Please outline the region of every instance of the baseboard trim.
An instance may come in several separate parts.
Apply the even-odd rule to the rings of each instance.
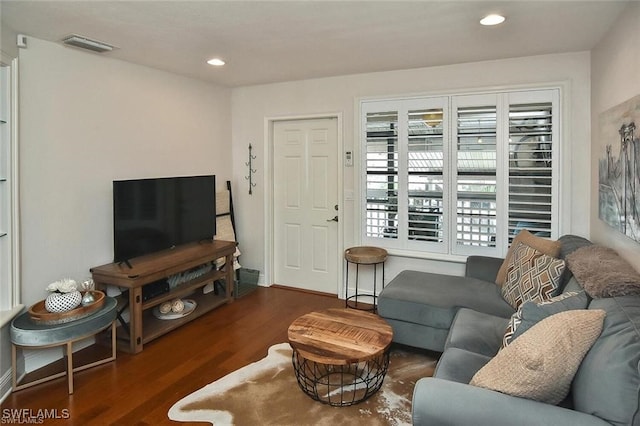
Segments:
[[[294,291],[304,293],[312,294],[316,295],[330,297],[335,298],[339,297],[335,294],[305,289],[293,287],[277,284],[273,284],[269,287],[280,289]]]
[[[31,349],[23,351],[24,363],[24,371],[28,373],[48,365],[64,357],[64,346],[60,346],[56,347],[43,349]],[[95,338],[92,337],[73,344],[73,351],[74,353],[91,345],[95,342]]]
[[[0,398],[0,403],[4,402],[5,399],[11,394],[12,390],[12,368],[7,369],[0,378],[0,395],[2,395]]]

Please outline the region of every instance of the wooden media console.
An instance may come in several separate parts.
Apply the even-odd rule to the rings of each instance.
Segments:
[[[232,291],[234,283],[233,256],[237,243],[229,241],[214,240],[205,242],[191,243],[129,260],[129,265],[123,262],[106,264],[91,269],[92,277],[98,288],[114,285],[129,290],[119,297],[118,305],[120,325],[117,330],[118,347],[132,353],[142,352],[144,344],[184,324],[193,320],[219,306],[233,301]],[[154,283],[180,273],[190,271],[213,262],[220,258],[225,258],[225,263],[221,270],[214,268],[210,271],[180,284],[165,293],[143,300],[143,286]],[[153,313],[153,308],[161,304],[182,297],[188,297],[196,302],[197,306],[193,312],[181,318],[169,320],[156,318]],[[203,293],[202,288],[217,280],[225,280],[225,290],[223,294]],[[123,321],[121,314],[128,306],[129,312],[129,323]]]

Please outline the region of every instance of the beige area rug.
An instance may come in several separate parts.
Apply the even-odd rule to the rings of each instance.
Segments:
[[[279,426],[365,424],[369,426],[386,425],[411,425],[411,400],[415,383],[420,378],[432,375],[436,361],[426,353],[414,352],[394,347],[391,351],[389,369],[381,389],[366,401],[349,407],[333,407],[313,400],[300,389],[293,372],[291,359],[292,351],[288,343],[282,343],[269,348],[267,357],[233,372],[185,397],[170,408],[168,415],[172,421],[205,421],[217,426],[224,425],[268,425]]]

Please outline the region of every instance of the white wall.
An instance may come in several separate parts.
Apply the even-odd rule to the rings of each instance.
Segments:
[[[27,49],[20,49],[20,167],[22,270],[22,300],[26,306],[44,298],[47,284],[64,277],[79,279],[89,276],[89,268],[112,261],[112,180],[117,179],[216,173],[219,186],[232,177],[230,143],[231,137],[230,90],[165,72],[110,59],[30,37]]]
[[[613,248],[640,270],[640,242],[636,242],[616,231],[598,218],[598,160],[604,157],[607,141],[600,140],[598,124],[601,113],[635,96],[640,95],[640,3],[632,1],[617,22],[613,24],[609,32],[592,51],[591,67],[592,73],[592,96],[591,100],[592,110],[591,118],[592,138],[591,187],[592,199],[590,212],[593,241]]]
[[[232,93],[233,151],[235,194],[239,242],[245,253],[241,259],[243,265],[266,272],[264,246],[265,231],[262,225],[265,214],[265,166],[264,162],[268,138],[265,131],[265,118],[322,114],[340,112],[343,117],[344,150],[357,150],[356,100],[363,97],[384,96],[416,93],[431,94],[469,89],[556,82],[567,83],[566,102],[569,107],[564,117],[569,131],[563,166],[572,166],[571,179],[562,183],[567,200],[564,207],[568,213],[561,232],[589,236],[589,217],[583,213],[589,209],[590,128],[584,124],[589,122],[590,75],[588,51],[569,54],[541,56],[428,68],[356,75],[238,88]],[[456,264],[394,257],[387,262],[387,280],[406,268],[458,273],[462,273],[462,265]],[[354,207],[359,201],[341,201],[343,210],[344,248],[358,244]],[[251,142],[258,159],[257,187],[253,190],[253,196],[249,196],[245,183],[247,146]],[[345,190],[355,190],[357,167],[343,169]]]
[[[12,58],[18,57],[18,49],[16,43],[17,34],[15,30],[3,23],[0,26],[0,49],[2,53]]]

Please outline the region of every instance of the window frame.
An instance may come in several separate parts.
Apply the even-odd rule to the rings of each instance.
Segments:
[[[6,162],[3,166],[6,174],[5,187],[2,192],[3,199],[0,206],[3,210],[0,215],[6,223],[2,225],[2,232],[7,234],[1,238],[5,239],[4,248],[0,254],[0,270],[2,274],[0,278],[0,293],[2,300],[0,304],[0,327],[7,323],[22,310],[20,286],[20,255],[19,190],[18,125],[18,59],[0,53],[0,65],[6,74],[2,79],[1,98],[3,114],[6,118],[2,131],[5,145],[2,149],[2,156],[8,155],[0,160]]]
[[[459,262],[464,262],[469,255],[480,255],[504,257],[513,236],[509,234],[509,135],[509,119],[510,105],[521,103],[549,102],[552,107],[552,119],[551,222],[551,238],[558,238],[563,222],[563,207],[560,195],[563,189],[560,177],[572,175],[562,157],[566,143],[567,129],[562,127],[562,113],[565,107],[562,96],[564,88],[561,84],[446,93],[431,95],[415,95],[379,98],[361,98],[356,102],[359,109],[357,132],[359,168],[359,200],[355,214],[359,232],[357,236],[361,244],[386,247],[392,255]],[[444,180],[445,190],[443,194],[443,205],[445,210],[443,225],[445,231],[444,244],[404,240],[400,234],[396,240],[367,236],[367,166],[366,127],[367,113],[380,112],[384,107],[393,112],[392,106],[402,105],[394,110],[398,112],[398,165],[406,161],[407,141],[401,123],[407,119],[406,113],[413,106],[444,99],[443,113],[449,124],[444,126],[443,139],[445,144],[453,144],[456,140],[456,106],[478,103],[491,97],[496,97],[496,179],[497,191],[496,200],[497,220],[495,247],[458,246],[455,239],[456,229],[455,222],[457,214],[450,209],[456,206],[456,199],[459,194],[450,187],[456,184],[456,150],[445,149],[443,154],[445,163]],[[400,167],[398,171],[398,200],[407,199],[407,173]],[[408,222],[406,203],[400,202],[398,208],[398,216],[403,222]]]

